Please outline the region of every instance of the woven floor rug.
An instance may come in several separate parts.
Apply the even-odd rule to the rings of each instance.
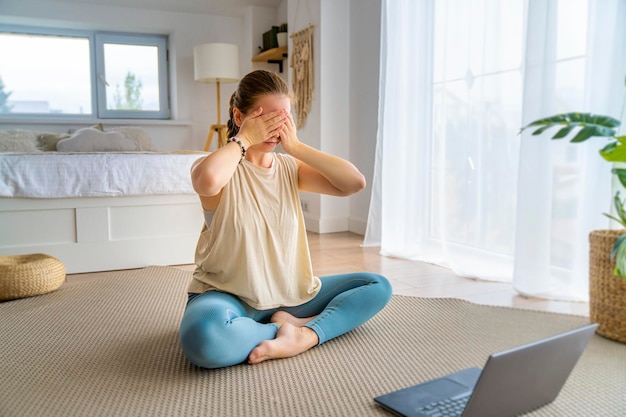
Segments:
[[[186,298],[185,291],[191,273],[168,267],[149,267],[72,285],[42,296],[0,303],[0,417],[55,416],[168,416],[390,416],[373,402],[373,397],[466,367],[483,365],[489,353],[525,343],[585,324],[588,318],[477,305],[456,299],[426,299],[396,296],[380,314],[356,330],[296,357],[266,362],[253,366],[244,364],[221,370],[200,369],[189,364],[181,353],[177,333]],[[626,416],[626,346],[595,335],[557,401],[529,415],[537,416]]]

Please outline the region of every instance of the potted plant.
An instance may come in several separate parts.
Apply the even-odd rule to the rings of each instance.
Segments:
[[[589,237],[590,241],[590,320],[600,324],[597,333],[610,339],[626,343],[626,230],[597,230],[591,232]],[[612,117],[587,113],[563,113],[534,121],[523,127],[520,132],[533,127],[532,135],[540,135],[551,128],[560,127],[550,139],[562,139],[570,136],[571,143],[580,143],[594,137],[606,137],[609,141],[599,152],[600,156],[610,163],[626,162],[626,136],[617,136],[617,129],[621,122]],[[616,216],[604,213],[608,217],[616,221],[626,228],[626,198],[622,200],[618,190],[613,199]],[[626,168],[614,166],[611,171],[619,180],[626,189]]]

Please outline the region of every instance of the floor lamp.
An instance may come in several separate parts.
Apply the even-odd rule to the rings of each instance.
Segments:
[[[207,83],[216,83],[217,99],[217,123],[210,126],[209,132],[204,147],[204,151],[208,151],[214,134],[217,133],[218,143],[218,147],[225,146],[227,139],[227,125],[221,125],[220,98],[220,84],[236,82],[239,80],[239,47],[233,44],[215,43],[208,43],[194,46],[194,73],[195,81]]]

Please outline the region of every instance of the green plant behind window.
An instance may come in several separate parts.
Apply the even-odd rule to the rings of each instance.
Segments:
[[[7,113],[11,111],[12,106],[8,104],[8,100],[12,92],[9,92],[5,91],[5,86],[1,76],[0,78],[0,113]]]
[[[115,109],[120,110],[142,110],[142,102],[143,104],[142,93],[143,85],[140,79],[133,73],[129,71],[126,75],[124,85],[124,92],[120,92],[120,86],[116,84],[116,90],[114,94]]]

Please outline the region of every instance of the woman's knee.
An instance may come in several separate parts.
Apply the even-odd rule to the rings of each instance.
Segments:
[[[183,352],[189,361],[195,365],[206,368],[215,368],[224,366],[222,356],[221,347],[217,340],[217,334],[205,320],[187,316],[183,318],[180,328],[179,337]]]
[[[184,354],[189,361],[195,365],[203,367],[211,368],[214,362],[211,357],[210,341],[211,339],[206,328],[198,323],[190,323],[183,321],[180,328],[179,337],[182,349]]]
[[[233,305],[222,305],[223,301],[212,294],[204,299],[193,300],[187,307],[180,324],[179,337],[183,352],[190,362],[198,366],[206,368],[216,368],[228,366],[245,361],[248,352],[238,351],[237,341],[233,340],[234,334],[231,328],[232,323],[241,316],[236,312],[237,308]]]
[[[196,320],[192,322],[182,321],[180,331],[180,341],[183,352],[190,362],[198,366],[206,368],[218,368],[230,366],[240,363],[246,360],[251,348],[239,340],[238,341],[236,332],[229,328],[232,323],[226,323],[208,322],[205,320]]]
[[[370,281],[370,285],[376,288],[376,293],[380,300],[386,305],[391,298],[393,291],[391,284],[388,279],[384,276],[379,274],[371,273],[366,273]]]

